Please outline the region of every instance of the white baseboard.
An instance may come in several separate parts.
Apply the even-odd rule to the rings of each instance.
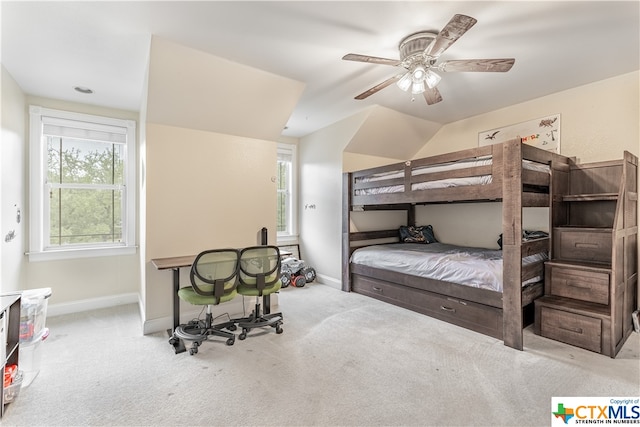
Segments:
[[[341,290],[342,288],[342,281],[338,279],[336,279],[332,277],[320,274],[317,274],[317,279],[319,283],[329,286],[336,289]]]
[[[139,293],[128,293],[126,294],[122,294],[81,300],[65,303],[49,304],[47,307],[47,316],[52,317],[62,315],[94,310],[97,309],[112,307],[121,305],[139,303]]]
[[[47,307],[47,316],[50,317],[95,310],[129,304],[138,304],[140,310],[141,318],[144,318],[141,301],[138,293],[128,293],[103,297],[80,300],[66,303],[50,304]],[[238,297],[233,300],[215,307],[213,314],[215,316],[227,313],[232,317],[239,317],[249,313],[253,310],[254,301],[254,297]],[[164,331],[173,327],[173,315],[143,321],[143,334],[147,334]],[[190,319],[198,317],[201,313],[201,308],[197,307],[182,308],[180,315],[181,322],[185,322]],[[278,304],[277,294],[271,298],[272,308],[277,308]]]

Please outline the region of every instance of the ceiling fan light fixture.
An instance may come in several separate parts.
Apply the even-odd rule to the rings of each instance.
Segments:
[[[411,86],[413,82],[411,73],[410,72],[406,72],[400,79],[397,83],[396,83],[399,88],[404,91],[408,91]]]
[[[414,67],[412,71],[412,75],[414,82],[421,81],[425,78],[426,72],[425,67],[422,65],[418,65]]]
[[[430,70],[429,69],[426,73],[425,78],[426,85],[431,89],[433,89],[440,81],[441,80],[441,76],[434,72]]]
[[[412,94],[419,94],[424,92],[425,91],[425,87],[424,80],[419,80],[421,81],[414,81],[412,85]]]

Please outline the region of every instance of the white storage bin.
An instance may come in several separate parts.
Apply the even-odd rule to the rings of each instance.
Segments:
[[[48,337],[49,333],[48,328],[44,328],[40,333],[40,334],[30,341],[25,343],[21,343],[19,349],[19,367],[23,375],[22,386],[24,388],[28,387],[33,381],[39,373],[42,359],[42,351],[41,347],[44,340]]]
[[[20,392],[24,377],[22,372],[18,371],[17,375],[15,377],[12,382],[8,387],[4,389],[4,403],[10,403],[14,401],[18,396]]]
[[[22,292],[20,326],[20,342],[21,346],[24,344],[34,340],[40,336],[45,327],[48,298],[51,296],[51,288],[41,288],[39,289],[27,290]]]

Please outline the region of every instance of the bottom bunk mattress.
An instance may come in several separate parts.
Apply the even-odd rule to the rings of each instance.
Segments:
[[[351,263],[437,280],[460,284],[473,287],[501,292],[503,288],[503,270],[502,251],[489,249],[456,246],[442,243],[423,244],[419,243],[393,243],[362,247],[355,250],[351,257]],[[544,252],[523,258],[523,265],[544,260],[548,257]],[[542,281],[541,276],[527,280],[523,285]]]

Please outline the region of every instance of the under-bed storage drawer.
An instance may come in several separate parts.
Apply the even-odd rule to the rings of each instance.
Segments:
[[[564,297],[607,305],[609,302],[609,274],[597,271],[587,271],[565,267],[546,265],[550,270],[550,290],[549,294]]]
[[[354,275],[352,281],[352,291],[369,296],[443,320],[476,331],[501,339],[503,331],[502,318],[502,313],[500,309],[493,307],[414,288],[374,279],[364,276]]]
[[[601,319],[567,312],[547,307],[541,307],[540,314],[540,335],[552,339],[580,347],[600,353],[602,339],[601,335],[602,327]]]
[[[556,227],[554,231],[553,241],[554,259],[580,261],[582,262],[611,263],[612,249],[612,233],[611,229],[586,228]]]

